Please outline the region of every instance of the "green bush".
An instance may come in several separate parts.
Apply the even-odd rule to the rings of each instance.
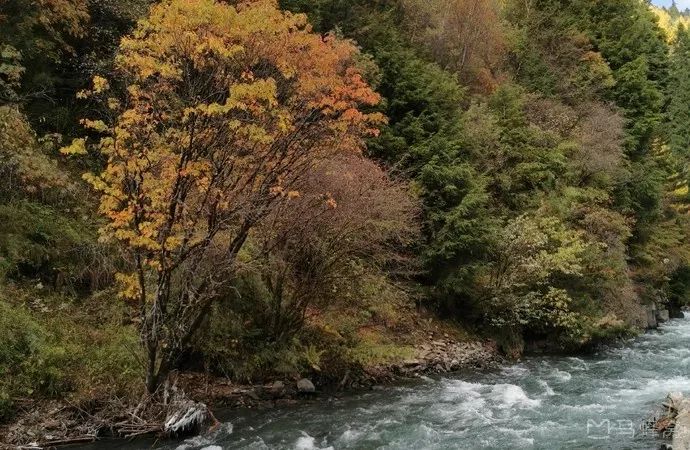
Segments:
[[[139,336],[133,327],[124,327],[116,325],[110,325],[101,331],[97,345],[85,347],[85,370],[89,383],[108,389],[109,393],[121,396],[127,396],[132,394],[133,386],[140,385],[144,369],[141,363]]]
[[[84,287],[95,288],[109,280],[113,271],[113,259],[98,242],[95,227],[73,218],[52,207],[26,201],[19,201],[7,204],[0,203],[0,223],[4,224],[0,237],[0,280],[11,278],[38,278],[57,287],[79,288]]]
[[[13,399],[18,397],[41,398],[57,398],[85,393],[90,397],[101,392],[106,395],[130,396],[136,394],[142,371],[140,351],[136,330],[132,327],[119,325],[112,320],[103,324],[90,323],[89,313],[78,311],[76,305],[70,305],[63,311],[52,311],[48,313],[36,313],[23,306],[15,306],[4,300],[0,290],[0,421],[10,419],[13,413]]]
[[[51,345],[48,332],[32,317],[27,309],[13,307],[0,299],[0,420],[9,418],[12,413],[12,398],[17,396],[46,395],[51,396],[60,392],[68,382],[62,370],[65,355],[64,348]]]

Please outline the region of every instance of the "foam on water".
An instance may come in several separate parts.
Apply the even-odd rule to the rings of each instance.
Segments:
[[[545,380],[538,380],[538,384],[544,389],[544,395],[548,396],[552,396],[557,394],[556,393]]]
[[[359,439],[363,436],[365,432],[360,430],[346,429],[338,439],[338,441],[344,443],[357,441]]]
[[[304,435],[298,438],[294,446],[294,450],[333,450],[333,447],[329,446],[330,447],[321,447],[316,444],[316,439],[308,434],[304,433]]]
[[[499,408],[510,408],[515,406],[520,407],[536,407],[541,404],[541,400],[537,399],[530,399],[522,388],[519,386],[511,384],[498,384],[492,386],[489,396],[497,402]]]
[[[513,377],[516,376],[528,376],[530,369],[520,364],[520,365],[511,366],[505,367],[501,370],[501,373],[507,376]]]
[[[553,373],[553,377],[561,381],[570,381],[572,378],[572,374],[568,372],[563,370],[555,369]]]
[[[208,436],[196,436],[186,440],[176,447],[175,446],[175,450],[188,450],[202,448],[207,445],[212,444],[211,438]]]

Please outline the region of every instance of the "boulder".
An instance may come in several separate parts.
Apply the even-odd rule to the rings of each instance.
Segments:
[[[299,393],[306,394],[311,393],[315,393],[316,390],[314,385],[309,379],[303,378],[304,379],[300,379],[297,383],[297,389]]]
[[[666,309],[661,309],[656,311],[656,318],[658,323],[662,323],[667,322],[670,320],[670,315],[668,310]]]
[[[649,329],[653,329],[658,327],[658,325],[656,317],[656,305],[652,304],[648,305],[646,305],[645,308],[647,319],[647,328]]]
[[[247,396],[253,400],[258,401],[260,400],[260,396],[259,395],[256,391],[255,389],[250,389],[245,392],[245,393]]]
[[[279,398],[284,396],[286,388],[284,383],[279,380],[268,386],[266,390],[269,395],[273,398]]]
[[[680,319],[684,318],[684,314],[681,308],[675,305],[669,305],[669,310],[670,318],[673,319]]]

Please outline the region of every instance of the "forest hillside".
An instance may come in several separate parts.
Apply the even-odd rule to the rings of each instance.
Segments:
[[[4,0],[0,5],[0,422],[13,423],[35,403],[66,400],[83,405],[112,400],[135,403],[146,393],[156,396],[174,373],[204,374],[238,384],[309,377],[323,386],[344,383],[356,374],[414,359],[420,346],[442,337],[455,343],[492,342],[505,358],[519,357],[524,351],[581,352],[608,341],[632,335],[656,323],[658,310],[677,314],[690,298],[690,17],[676,7],[658,9],[641,0],[232,0]]]

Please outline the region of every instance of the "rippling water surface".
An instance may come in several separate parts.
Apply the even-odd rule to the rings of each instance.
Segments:
[[[682,391],[690,395],[690,318],[674,321],[619,348],[608,349],[590,357],[535,357],[493,373],[459,377],[427,378],[402,386],[385,388],[341,399],[263,411],[230,411],[224,418],[225,423],[215,434],[166,445],[165,450],[276,449],[458,449],[656,449],[660,442],[641,426],[669,391]],[[116,448],[147,448],[143,443],[130,443]]]

